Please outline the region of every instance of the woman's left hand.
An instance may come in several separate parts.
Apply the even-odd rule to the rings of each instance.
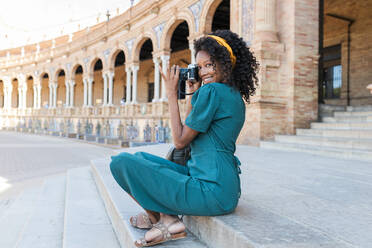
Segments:
[[[168,97],[173,94],[177,95],[178,88],[179,72],[179,66],[174,65],[170,68],[167,68],[167,73],[165,76],[164,74],[161,67],[160,68],[160,72],[162,77],[164,81],[164,84],[166,89],[166,93]]]

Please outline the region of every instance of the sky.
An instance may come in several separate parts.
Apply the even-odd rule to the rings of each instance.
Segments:
[[[106,14],[108,9],[112,17],[122,13],[130,7],[131,1],[129,0],[49,0],[1,0],[0,15],[0,50],[32,44],[77,31],[96,24],[107,19]],[[135,0],[134,3],[135,5],[140,0]]]

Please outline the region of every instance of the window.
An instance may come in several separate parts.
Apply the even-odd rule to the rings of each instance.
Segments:
[[[323,94],[323,99],[335,98],[340,98],[340,95],[342,83],[342,67],[341,65],[337,65],[325,69],[324,72]]]
[[[322,95],[323,99],[329,99],[340,98],[342,85],[342,76],[341,53],[341,45],[332,46],[324,48],[323,53],[323,74]]]

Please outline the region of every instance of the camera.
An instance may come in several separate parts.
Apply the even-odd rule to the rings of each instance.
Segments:
[[[195,64],[189,64],[187,68],[180,68],[178,86],[178,97],[179,99],[184,98],[185,95],[190,95],[194,93],[186,93],[186,81],[188,80],[192,82],[192,83],[197,82],[199,81],[198,66]]]

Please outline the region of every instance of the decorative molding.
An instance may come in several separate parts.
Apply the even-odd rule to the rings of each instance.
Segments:
[[[189,8],[193,15],[195,20],[195,31],[198,32],[199,30],[199,21],[202,10],[204,3],[205,0],[201,0],[189,6]]]
[[[153,28],[154,32],[155,30],[158,45],[158,49],[160,49],[160,41],[161,37],[165,24],[165,22],[162,23],[154,27]]]
[[[110,54],[111,49],[107,49],[103,51],[103,54],[106,61],[107,61],[108,58]]]
[[[254,36],[255,22],[255,15],[254,10],[255,0],[243,0],[242,3],[242,33],[244,38],[245,36],[246,44],[251,47]]]
[[[126,41],[125,44],[127,46],[129,54],[130,57],[131,55],[134,41],[134,37],[133,39]]]

